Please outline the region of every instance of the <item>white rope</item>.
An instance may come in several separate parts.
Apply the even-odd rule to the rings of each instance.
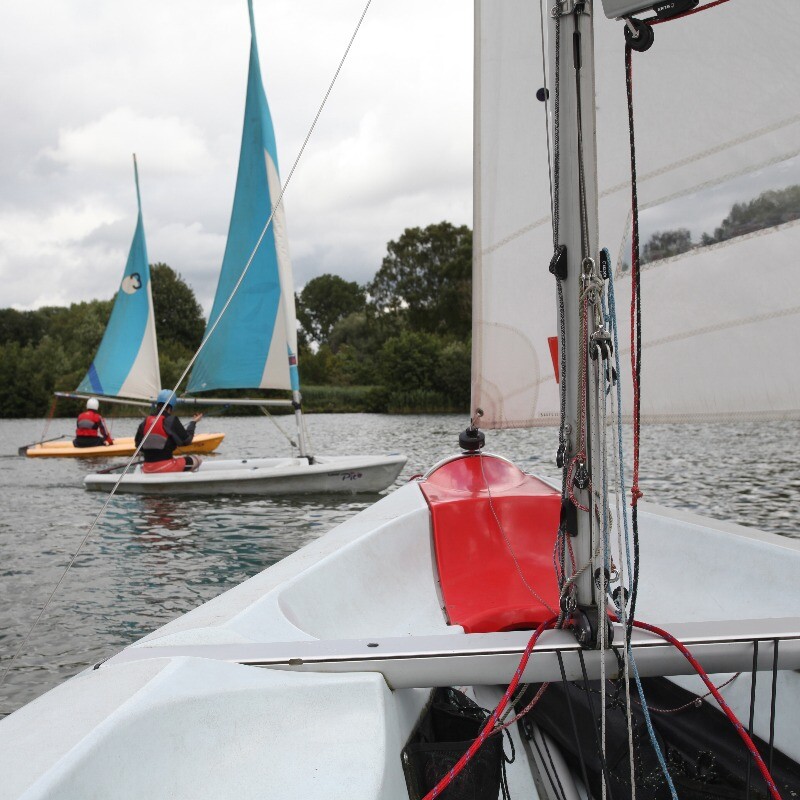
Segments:
[[[259,408],[262,412],[274,425],[278,430],[287,440],[292,448],[296,448],[297,444],[283,428],[282,428],[274,417],[265,406],[260,406]]]
[[[180,376],[172,391],[173,396],[177,396],[178,390],[223,317],[240,287],[248,271],[278,208],[323,110],[372,1],[368,0],[342,57],[283,186],[258,239],[240,275],[220,313]],[[138,456],[146,436],[154,429],[164,412],[163,405],[155,419],[123,470],[102,507],[87,531],[20,645],[13,655],[0,678],[0,687],[2,687],[11,669],[28,642],[31,636],[69,571],[102,517],[115,494],[121,482]]]
[[[606,565],[608,550],[608,537],[607,484],[606,461],[607,456],[605,381],[602,355],[598,352],[594,367],[596,376],[595,419],[600,428],[598,436],[600,445],[600,455],[599,464],[601,495],[601,521],[598,530],[602,555],[600,566],[600,581],[597,623],[599,627],[600,647],[600,690],[601,712],[601,750],[604,764],[607,764],[606,729],[607,722],[606,707],[606,653],[608,649],[606,598],[607,594],[606,575]],[[607,780],[601,782],[603,800],[607,797]]]
[[[622,535],[622,511],[619,498],[624,497],[624,483],[621,478],[620,463],[620,456],[617,447],[613,447],[611,451],[615,490],[615,503],[616,511],[615,522],[617,533],[617,544],[620,563],[618,567],[620,600],[619,608],[620,612],[620,622],[624,628],[626,620],[626,561]],[[633,744],[633,730],[631,708],[629,661],[629,655],[627,647],[623,647],[624,687],[625,691],[626,723],[628,740],[631,789],[631,800],[636,800],[635,768]],[[615,392],[611,391],[611,423],[615,431],[619,421],[619,409],[616,403]]]
[[[620,436],[612,449],[613,484],[615,488],[615,499],[618,554],[620,562],[618,569],[619,593],[619,618],[624,630],[626,626],[626,572],[630,559],[629,546],[623,544],[623,516],[625,512],[621,505],[621,499],[625,497],[625,487],[623,462],[622,441]],[[623,646],[623,662],[626,718],[626,725],[628,741],[631,790],[631,800],[636,800],[635,768],[630,686],[630,653],[628,647]],[[621,409],[617,400],[617,394],[620,390],[621,375],[616,375],[617,386],[609,381],[609,391],[611,398],[611,425],[615,432],[621,431]],[[606,312],[605,293],[603,308],[608,329],[612,332],[612,338],[615,351],[615,359],[619,358],[616,316],[612,317],[612,307],[609,288],[608,307]],[[610,277],[609,286],[613,288],[613,277]],[[609,358],[609,368],[613,367]]]

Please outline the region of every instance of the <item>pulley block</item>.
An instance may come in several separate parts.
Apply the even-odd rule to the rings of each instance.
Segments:
[[[573,479],[574,485],[579,489],[583,490],[587,488],[589,484],[589,474],[585,462],[580,462],[577,466]]]
[[[584,650],[597,649],[599,637],[598,618],[598,607],[594,605],[578,605],[572,615],[570,628],[571,626],[577,641]],[[606,646],[610,646],[613,641],[613,628],[608,616],[603,614],[606,627]]]
[[[633,18],[628,18],[624,28],[624,33],[626,44],[633,50],[639,52],[645,52],[651,47],[654,41],[654,32],[652,27],[644,21]]]

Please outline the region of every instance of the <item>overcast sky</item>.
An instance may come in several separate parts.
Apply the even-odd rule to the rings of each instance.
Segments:
[[[114,295],[135,227],[136,205],[131,154],[137,152],[149,260],[166,262],[185,276],[208,311],[225,244],[237,168],[249,52],[247,0],[45,0],[38,2],[0,0],[0,278],[0,307],[32,308]],[[328,271],[362,283],[374,275],[389,242],[410,226],[447,221],[472,224],[472,3],[461,0],[374,1],[284,200],[297,285]],[[281,172],[285,180],[367,0],[254,0],[262,73],[276,132]]]

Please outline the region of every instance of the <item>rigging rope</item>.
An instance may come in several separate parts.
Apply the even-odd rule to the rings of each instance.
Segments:
[[[631,267],[632,273],[631,304],[631,360],[633,395],[633,473],[631,489],[631,520],[633,540],[633,570],[631,576],[631,586],[630,609],[626,624],[626,641],[629,646],[634,620],[638,586],[639,562],[638,500],[643,496],[638,486],[639,474],[641,371],[641,296],[639,256],[638,197],[637,189],[632,76],[632,50],[626,42],[625,53],[626,87],[628,108],[629,136],[631,159],[632,223]]]
[[[704,669],[684,644],[666,630],[644,622],[634,621],[635,627],[657,634],[678,649],[695,670],[737,732],[755,761],[773,800],[782,800],[777,787],[766,765],[747,731],[730,708],[717,688],[713,683]]]
[[[557,621],[555,616],[539,625],[530,638],[514,675],[498,705],[489,716],[479,734],[466,751],[456,763],[440,781],[424,796],[423,800],[433,800],[440,795],[443,791],[465,767],[491,734],[497,721],[505,709],[511,697],[519,684],[533,649],[540,636],[545,630],[554,626]]]
[[[53,400],[50,407],[48,414],[47,414],[44,428],[39,441],[44,441],[45,437],[46,437],[54,417],[55,412],[58,400],[57,395]]]
[[[612,333],[614,360],[617,375],[616,392],[611,394],[612,417],[616,424],[617,432],[617,447],[612,450],[616,489],[615,493],[617,537],[620,562],[619,596],[618,611],[624,627],[626,618],[626,567],[628,577],[631,573],[631,561],[627,511],[627,506],[622,500],[625,495],[624,460],[621,409],[622,404],[621,385],[621,372],[618,331],[613,278],[614,271],[610,256],[606,249],[606,256],[609,264],[607,293],[608,305],[608,318],[607,323]],[[626,642],[623,652],[627,727],[632,794],[632,800],[635,800],[635,771],[633,755],[634,750],[630,687],[630,664],[632,654]],[[622,533],[624,527],[624,550],[623,548]]]
[[[281,434],[285,437],[292,448],[296,448],[297,444],[286,431],[282,428],[274,417],[265,406],[259,406],[259,408],[264,415],[272,422]]]
[[[638,500],[643,496],[639,484],[641,413],[641,362],[642,354],[641,331],[641,282],[637,174],[633,101],[632,48],[626,41],[625,52],[625,70],[630,152],[632,213],[631,256],[630,352],[633,390],[633,469],[631,489],[631,525],[633,544],[633,563],[631,572],[630,551],[626,509],[623,516],[624,522],[628,568],[631,579],[630,610],[627,612],[623,585],[619,605],[621,618],[625,629],[625,651],[633,669],[648,733],[673,797],[677,800],[677,794],[652,726],[637,667],[630,645],[633,626],[642,627],[635,621],[635,614],[639,575],[639,549]],[[624,469],[622,464],[621,392],[618,382],[617,390],[620,418],[618,422],[618,444],[620,455],[620,492],[624,494]],[[706,5],[665,20],[656,18],[645,20],[651,24],[675,20],[720,5],[729,0],[716,0]],[[612,311],[616,357],[619,375],[619,357],[615,311]],[[613,308],[613,270],[609,270],[609,303]]]
[[[267,232],[291,180],[335,84],[372,1],[368,0],[364,8],[327,89],[309,129],[258,239],[241,273],[221,311],[179,378],[172,391],[173,396],[177,396],[178,390],[229,307],[245,278]],[[138,456],[142,445],[140,443],[112,488],[108,497],[82,539],[20,645],[10,659],[0,678],[0,687],[2,687],[10,671],[51,602],[57,591],[115,495],[118,487]],[[142,440],[151,433],[163,415],[163,406]]]

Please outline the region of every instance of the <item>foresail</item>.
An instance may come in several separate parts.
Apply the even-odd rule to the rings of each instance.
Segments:
[[[787,191],[800,183],[800,64],[794,54],[800,26],[794,0],[775,0],[767,16],[759,3],[731,3],[655,27],[655,43],[649,52],[633,54],[633,80],[642,248],[658,233],[682,229],[693,238],[680,254],[652,252],[642,272],[643,356],[642,417],[655,421],[800,416],[800,359],[795,348],[782,346],[798,328],[797,278],[798,208],[751,225],[732,226],[715,242],[715,230],[735,205],[755,201],[765,190]],[[475,315],[473,325],[473,406],[484,409],[483,427],[529,426],[558,420],[558,394],[547,338],[557,336],[555,279],[546,271],[553,249],[549,214],[544,105],[533,97],[543,84],[539,8],[524,2],[503,3],[503,14],[484,1],[476,57]],[[622,26],[599,15],[594,19],[597,69],[597,135],[601,246],[608,247],[616,268],[617,312],[621,326],[623,361],[629,359],[630,169]]]
[[[97,353],[77,391],[101,395],[148,399],[154,398],[160,389],[160,376],[149,266],[143,223],[136,161],[134,156],[134,164],[138,210],[137,224],[120,286],[105,333]]]
[[[216,389],[262,388],[299,389],[296,362],[296,330],[293,281],[283,206],[279,204],[236,294],[213,332],[209,335],[248,263],[281,191],[275,136],[261,77],[251,0],[250,5],[251,42],[245,114],[235,195],[225,254],[212,310],[206,332],[207,340],[196,362],[189,383],[188,392],[199,392]]]
[[[506,0],[502,3],[479,1],[476,19],[473,310],[473,357],[472,410],[482,409],[481,428],[523,427],[558,423],[558,395],[547,339],[557,334],[554,278],[548,272],[552,241],[547,152],[546,107],[535,95],[543,85],[540,13],[538,5],[524,0]]]

